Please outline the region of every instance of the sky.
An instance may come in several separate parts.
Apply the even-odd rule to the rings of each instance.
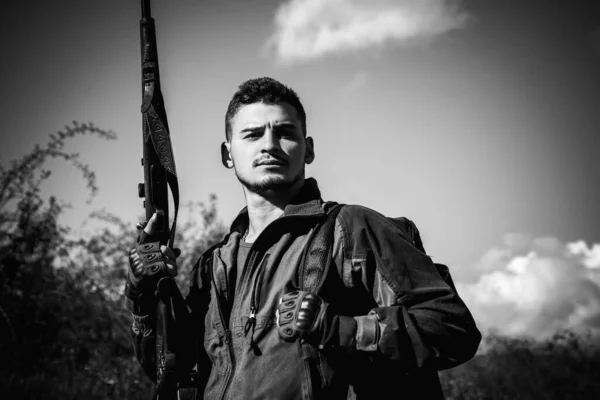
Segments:
[[[434,260],[449,265],[459,285],[459,291],[483,327],[495,327],[505,333],[543,335],[564,326],[600,329],[600,162],[600,3],[595,1],[527,0],[281,0],[154,0],[151,7],[156,21],[162,84],[178,172],[182,202],[205,200],[216,193],[220,217],[228,224],[244,205],[242,190],[231,171],[221,166],[219,147],[224,138],[224,115],[229,99],[243,80],[260,76],[273,77],[296,89],[306,109],[308,134],[314,138],[316,158],[306,173],[318,180],[324,199],[367,206],[392,217],[405,216],[415,221]],[[1,85],[0,108],[4,128],[0,153],[2,163],[18,157],[73,120],[89,122],[118,134],[117,142],[84,137],[69,144],[96,173],[100,191],[89,205],[84,180],[75,169],[57,163],[44,191],[72,203],[62,219],[76,234],[89,229],[88,213],[103,208],[135,224],[144,212],[136,188],[141,179],[141,105],[139,32],[140,2],[131,0],[79,1],[67,0],[23,2],[0,2],[0,73]]]

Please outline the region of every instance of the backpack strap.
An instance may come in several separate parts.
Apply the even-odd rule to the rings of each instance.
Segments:
[[[327,215],[323,222],[320,222],[309,239],[309,243],[305,248],[300,269],[300,289],[308,292],[317,293],[329,271],[330,264],[332,263],[334,234],[335,224],[336,218],[344,205],[333,202],[327,202],[324,207]]]

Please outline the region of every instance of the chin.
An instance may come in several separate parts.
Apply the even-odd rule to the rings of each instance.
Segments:
[[[285,190],[291,187],[294,183],[293,179],[278,175],[273,175],[262,178],[255,186],[259,188],[261,192],[273,191],[273,192]]]
[[[279,192],[289,190],[301,177],[301,175],[295,178],[291,178],[277,174],[271,174],[261,177],[259,180],[252,182],[238,176],[239,181],[250,191],[259,194],[273,192]]]

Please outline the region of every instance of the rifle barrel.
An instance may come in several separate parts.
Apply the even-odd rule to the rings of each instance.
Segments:
[[[142,18],[145,19],[150,19],[152,18],[151,15],[150,0],[142,0],[142,5],[141,3],[142,9]]]

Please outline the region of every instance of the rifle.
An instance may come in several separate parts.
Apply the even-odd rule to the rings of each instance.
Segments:
[[[142,87],[142,103],[141,107],[143,132],[143,154],[142,163],[144,171],[144,183],[138,184],[138,195],[144,199],[144,205],[147,221],[155,212],[158,216],[158,228],[155,234],[161,244],[173,248],[179,201],[178,183],[163,96],[161,90],[154,20],[151,15],[150,0],[142,0],[142,16],[140,23]],[[178,390],[180,386],[181,376],[178,372],[176,361],[176,346],[179,342],[176,322],[185,319],[188,310],[173,277],[164,275],[159,281],[157,287],[156,322],[156,391],[154,397],[160,400],[174,400],[178,398]],[[169,187],[172,193],[174,214],[171,227],[169,230]],[[185,397],[196,396],[182,387],[179,395]]]

